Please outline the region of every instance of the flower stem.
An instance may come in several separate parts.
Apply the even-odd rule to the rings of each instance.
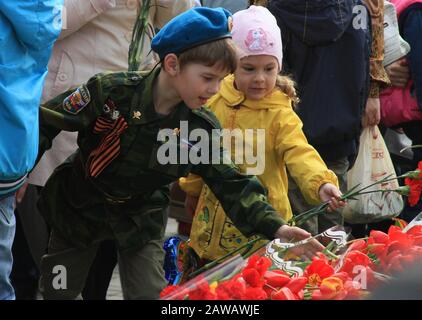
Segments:
[[[252,240],[248,242],[236,249],[230,252],[216,260],[213,261],[205,265],[199,269],[191,273],[191,274],[187,277],[192,278],[201,273],[215,266],[223,261],[227,258],[247,247],[252,248],[254,243],[262,239],[259,235],[257,238]]]
[[[422,145],[412,145],[414,146],[409,146],[404,148],[400,150],[400,153],[403,153],[405,150],[417,148],[422,148]]]
[[[377,192],[396,192],[402,195],[406,195],[402,192],[406,191],[399,188],[394,190],[390,189],[376,190],[367,190],[376,185],[382,184],[391,181],[397,180],[403,178],[409,177],[413,178],[413,175],[419,176],[420,172],[417,170],[415,171],[408,172],[399,176],[394,176],[394,174],[388,175],[382,179],[374,182],[366,186],[359,189],[360,184],[358,184],[352,188],[340,197],[340,200],[355,200],[355,196]],[[306,211],[295,216],[288,221],[288,225],[293,226],[299,226],[314,216],[318,215],[326,211],[329,204],[329,201],[323,203],[319,206]]]

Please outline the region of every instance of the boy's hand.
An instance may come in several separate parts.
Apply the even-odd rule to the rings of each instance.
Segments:
[[[189,216],[194,217],[198,201],[199,197],[192,196],[186,195],[185,202],[185,209],[187,213]]]
[[[309,238],[311,234],[304,230],[297,227],[293,227],[286,225],[284,225],[279,228],[275,234],[275,238],[280,238],[281,241],[288,243],[295,242]],[[324,251],[324,246],[319,242],[315,239],[313,239],[308,242],[295,248],[291,249],[294,254],[306,260],[311,259],[319,252]]]
[[[329,207],[328,205],[327,211],[330,212],[334,211],[341,207],[344,207],[346,203],[345,202],[340,200],[340,198],[342,195],[341,191],[334,185],[330,183],[325,183],[320,187],[319,191],[319,195],[322,202],[329,202]]]

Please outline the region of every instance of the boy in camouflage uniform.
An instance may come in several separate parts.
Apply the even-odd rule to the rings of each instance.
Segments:
[[[230,39],[230,13],[224,9],[194,8],[171,20],[153,39],[152,48],[161,58],[162,66],[147,74],[136,72],[104,73],[96,75],[79,88],[64,93],[42,105],[39,158],[51,145],[52,140],[61,130],[78,131],[79,150],[55,170],[45,186],[39,202],[40,208],[52,229],[48,251],[41,261],[42,288],[45,299],[75,299],[80,294],[89,268],[101,240],[115,239],[119,249],[119,263],[124,299],[155,299],[166,284],[163,268],[164,254],[162,244],[167,218],[164,210],[168,203],[168,184],[191,172],[201,176],[215,194],[234,223],[246,235],[260,233],[270,238],[279,237],[285,240],[306,238],[310,235],[302,229],[287,226],[266,200],[265,190],[255,177],[241,175],[233,164],[160,164],[156,153],[162,144],[157,137],[161,129],[171,129],[178,135],[181,120],[189,122],[189,131],[200,128],[209,131],[220,126],[213,114],[202,107],[206,100],[218,91],[221,80],[235,69],[236,55]],[[310,256],[323,247],[314,241],[307,252]],[[192,144],[178,137],[178,151]]]

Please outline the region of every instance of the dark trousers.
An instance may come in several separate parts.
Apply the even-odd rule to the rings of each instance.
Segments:
[[[314,235],[318,234],[336,225],[343,225],[343,219],[341,209],[334,212],[322,214],[314,217],[305,222],[303,225],[299,226]],[[289,175],[289,188],[288,193],[289,199],[294,215],[299,214],[312,208],[313,206],[308,204],[305,200],[299,188],[292,178]],[[347,158],[342,158],[334,161],[326,162],[327,167],[335,173],[338,177],[340,190],[345,193],[347,185],[347,172],[349,165]]]
[[[12,285],[15,291],[16,300],[32,300],[36,299],[37,290],[38,286],[39,272],[38,268],[31,254],[19,216],[16,209],[15,213],[16,217],[16,228],[15,237],[12,248],[13,260],[12,272],[10,276]]]
[[[48,248],[48,253],[43,256],[41,263],[41,290],[45,299],[50,300],[58,300],[80,299],[91,266],[93,262],[101,242],[97,242],[85,248],[76,248],[70,244],[53,229],[51,233]],[[132,250],[120,250],[118,255],[120,275],[124,299],[134,300],[137,299],[158,299],[161,291],[165,287],[167,283],[165,279],[163,266],[164,260],[164,255],[163,244],[161,240],[151,240],[141,248]]]
[[[114,240],[105,240],[100,244],[95,258],[92,264],[82,292],[82,296],[84,300],[105,300],[112,275],[117,262],[117,251]]]
[[[49,234],[49,229],[45,222],[36,205],[37,200],[42,188],[34,185],[30,184],[21,203],[19,203],[15,212],[16,216],[16,234],[12,250],[14,261],[11,276],[12,285],[15,288],[17,300],[26,300],[35,299],[38,286],[40,261],[42,256],[47,253],[47,249]],[[85,286],[82,292],[82,297],[87,300],[105,300],[112,275],[117,262],[117,251],[113,241],[104,241],[100,246],[88,274]]]

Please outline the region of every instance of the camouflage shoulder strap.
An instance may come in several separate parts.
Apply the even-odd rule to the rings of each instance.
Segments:
[[[142,79],[146,77],[147,72],[135,71],[121,71],[117,72],[106,72],[100,73],[96,75],[88,81],[96,80],[100,82],[103,89],[116,86],[123,85],[138,85]]]

